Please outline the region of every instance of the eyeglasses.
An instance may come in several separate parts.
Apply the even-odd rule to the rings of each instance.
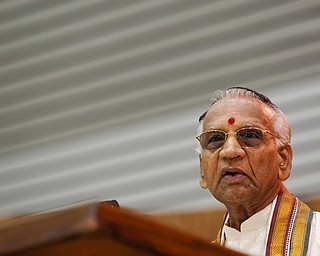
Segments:
[[[276,137],[279,138],[278,136],[267,130],[263,130],[259,128],[251,127],[246,128],[241,128],[234,132],[225,132],[221,130],[210,130],[202,133],[196,137],[199,141],[203,150],[217,150],[223,146],[227,139],[229,134],[233,134],[236,136],[237,140],[241,147],[250,148],[258,147],[263,143],[264,139],[264,134],[267,133]]]

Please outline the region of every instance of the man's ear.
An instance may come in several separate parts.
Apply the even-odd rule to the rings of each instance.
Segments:
[[[207,189],[208,187],[206,182],[204,173],[202,163],[202,159],[201,154],[199,154],[200,168],[200,182],[199,180],[200,185],[203,189]]]
[[[287,179],[290,175],[292,164],[292,156],[293,154],[292,149],[290,144],[286,144],[286,145],[280,147],[278,150],[280,158],[279,165],[279,177],[281,181],[283,181]]]

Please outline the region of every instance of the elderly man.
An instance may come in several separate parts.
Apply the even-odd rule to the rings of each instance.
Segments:
[[[200,143],[199,153],[200,163],[200,184],[202,188],[208,189],[214,197],[225,205],[227,212],[223,225],[218,235],[216,243],[250,255],[320,255],[320,217],[318,212],[314,212],[286,189],[282,182],[286,180],[290,175],[292,160],[292,150],[290,144],[291,132],[289,123],[282,111],[265,96],[255,91],[241,87],[232,87],[225,91],[216,93],[216,99],[208,110],[200,118],[199,130],[197,138]]]

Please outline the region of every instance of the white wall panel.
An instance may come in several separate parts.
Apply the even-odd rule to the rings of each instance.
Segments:
[[[319,179],[320,107],[320,1],[272,1],[226,0],[220,1],[172,0],[162,1],[150,0],[34,1],[9,0],[0,2],[0,214],[16,214],[39,211],[89,199],[117,199],[122,206],[144,211],[197,210],[222,206],[198,186],[198,159],[194,150],[197,119],[210,104],[210,98],[215,90],[237,85],[246,85],[268,95],[288,115],[293,127],[294,166],[290,180],[285,183],[293,192],[302,197],[320,193]]]

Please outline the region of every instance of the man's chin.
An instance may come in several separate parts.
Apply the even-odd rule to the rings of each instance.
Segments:
[[[253,192],[248,191],[248,189],[236,188],[228,188],[228,189],[218,193],[215,193],[214,196],[217,200],[224,204],[229,203],[235,203],[239,204],[239,203],[247,201],[254,197]]]

